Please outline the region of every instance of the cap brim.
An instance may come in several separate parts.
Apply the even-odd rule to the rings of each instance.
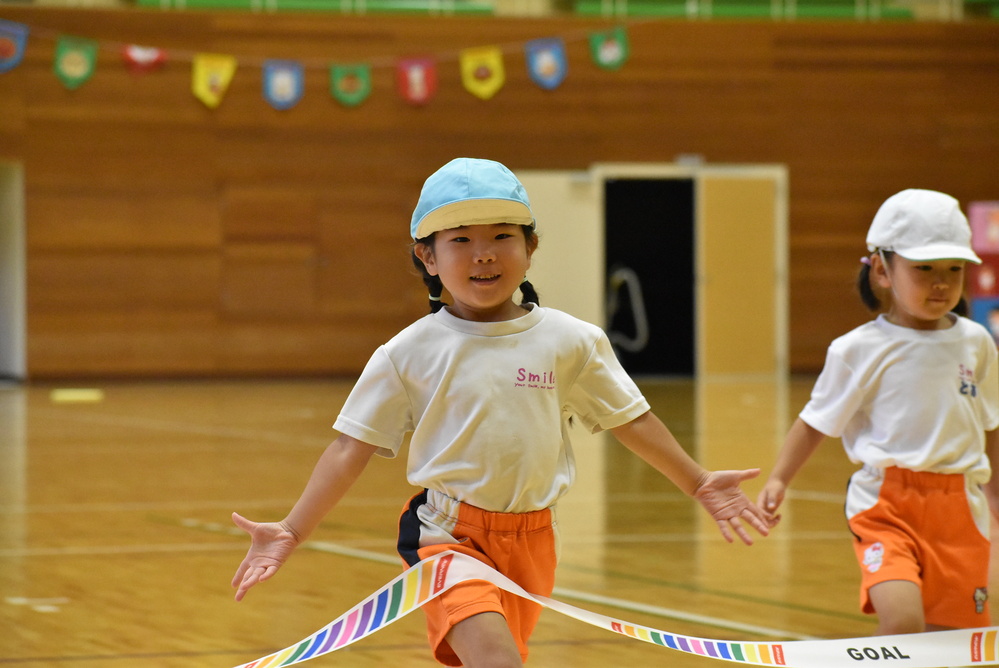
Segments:
[[[909,261],[927,261],[949,259],[958,259],[978,264],[982,263],[982,259],[969,248],[963,246],[947,244],[934,244],[912,249],[897,249],[893,251]]]
[[[413,239],[423,239],[438,231],[471,225],[506,223],[522,225],[534,225],[534,219],[529,208],[521,202],[513,200],[497,199],[468,199],[443,205],[429,212],[421,218],[411,232]]]

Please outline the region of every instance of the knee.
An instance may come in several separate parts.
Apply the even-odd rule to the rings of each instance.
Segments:
[[[879,620],[878,635],[889,635],[919,633],[925,631],[925,622],[921,589],[916,582],[896,580],[883,582],[871,587],[869,593],[871,602]]]
[[[488,612],[475,615],[457,623],[447,634],[446,639],[451,648],[466,668],[522,668],[523,663],[518,646],[511,633],[504,617],[496,612]]]

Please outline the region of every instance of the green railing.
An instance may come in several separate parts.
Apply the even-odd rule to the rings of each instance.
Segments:
[[[866,20],[889,19],[913,19],[913,12],[910,8],[885,5],[878,0],[576,0],[575,13],[586,15],[612,17],[679,17],[709,19],[737,18],[780,19],[845,19]],[[980,2],[999,2],[999,0],[974,0]]]
[[[314,11],[318,12],[367,13],[468,14],[481,14],[490,15],[494,13],[494,7],[491,0],[135,0],[137,5],[143,7],[167,9],[232,9],[256,11]]]

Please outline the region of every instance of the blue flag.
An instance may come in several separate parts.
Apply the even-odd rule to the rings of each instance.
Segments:
[[[0,73],[6,72],[14,68],[21,62],[26,45],[29,30],[28,26],[21,24],[0,19]]]
[[[304,92],[304,67],[296,61],[284,60],[267,60],[263,67],[263,93],[265,98],[275,109],[282,110],[290,109],[299,102]]]
[[[536,84],[545,89],[551,90],[559,86],[563,81],[567,73],[567,61],[564,43],[561,38],[549,38],[529,41],[525,46],[526,58],[529,74]]]

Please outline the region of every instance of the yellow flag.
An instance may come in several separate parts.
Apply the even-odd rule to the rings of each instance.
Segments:
[[[214,54],[197,54],[193,61],[192,84],[192,91],[197,98],[210,108],[218,107],[234,75],[237,65],[237,60],[233,56]]]
[[[498,92],[505,82],[505,74],[501,50],[494,46],[464,49],[460,55],[460,62],[463,85],[471,93],[482,99],[489,99]]]

